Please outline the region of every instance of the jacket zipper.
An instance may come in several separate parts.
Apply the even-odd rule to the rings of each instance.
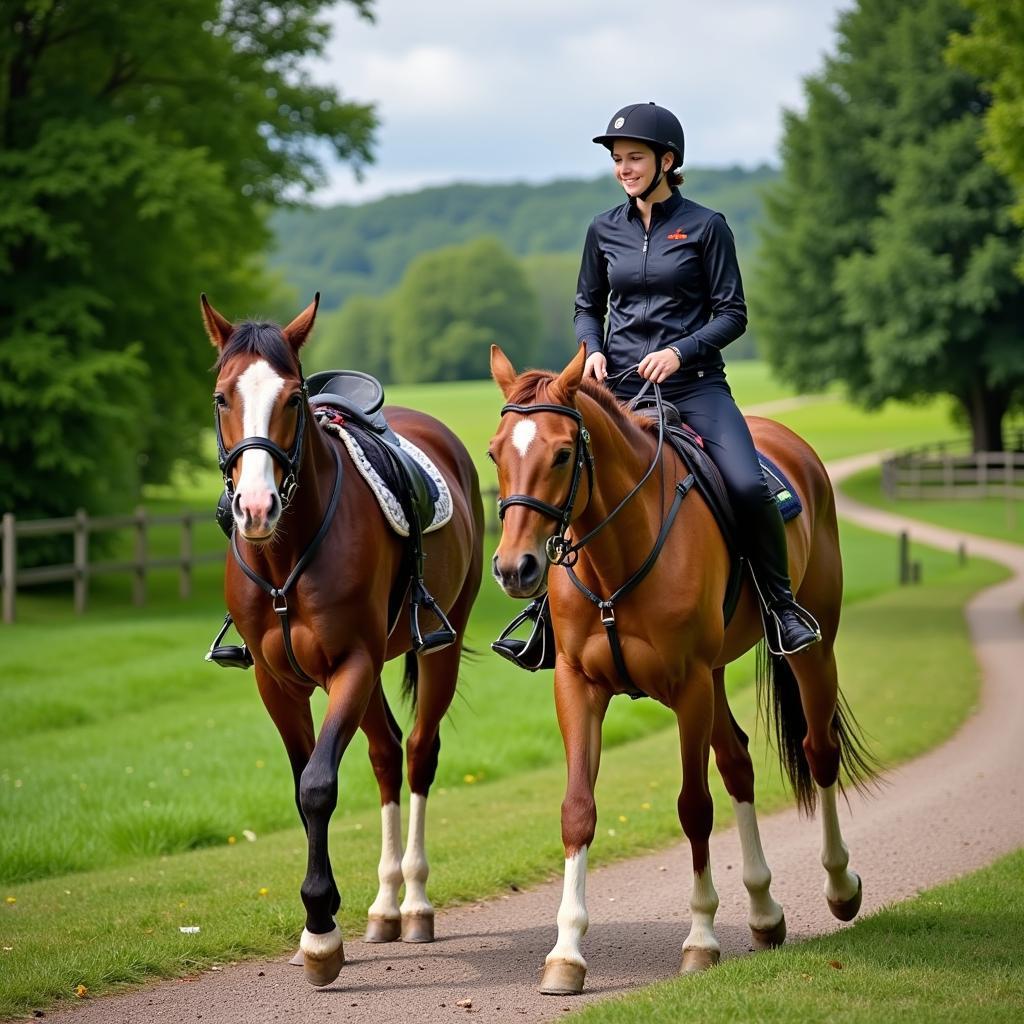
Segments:
[[[644,295],[644,300],[642,320],[642,324],[645,340],[644,351],[643,355],[645,356],[649,353],[650,347],[650,339],[647,324],[650,297],[647,285],[646,271],[647,255],[649,246],[650,234],[648,229],[644,229],[644,238],[642,250],[642,262],[641,266]],[[652,225],[653,223],[653,210],[652,212]]]

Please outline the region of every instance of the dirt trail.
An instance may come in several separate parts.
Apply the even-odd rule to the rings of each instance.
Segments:
[[[416,1024],[470,1018],[481,1021],[542,1021],[561,1017],[567,1009],[675,975],[688,922],[689,854],[684,842],[669,850],[591,872],[587,887],[591,924],[584,948],[589,964],[585,995],[573,998],[541,997],[536,990],[540,966],[553,941],[561,883],[438,914],[438,941],[433,946],[367,945],[352,937],[345,943],[349,960],[335,986],[314,991],[285,960],[246,963],[187,980],[164,983],[46,1015],[48,1021],[69,1024],[204,1024],[332,1021]],[[869,912],[986,864],[1024,844],[1024,759],[1019,754],[1024,718],[1020,665],[1024,665],[1024,547],[965,535],[888,515],[839,497],[841,516],[881,531],[909,529],[916,540],[953,551],[965,539],[970,552],[1009,565],[1013,578],[978,595],[966,609],[967,620],[984,679],[979,709],[947,744],[891,773],[882,797],[866,800],[854,795],[841,814],[852,866],[864,879],[864,912]],[[785,908],[791,939],[797,940],[841,927],[829,916],[822,893],[818,826],[786,811],[762,821],[763,845],[774,875],[773,893]],[[711,837],[712,864],[722,903],[717,921],[724,958],[746,954],[749,937],[737,834],[732,828]],[[866,455],[829,466],[836,481],[878,460]]]

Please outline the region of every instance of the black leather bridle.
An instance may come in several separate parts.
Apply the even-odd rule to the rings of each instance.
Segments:
[[[574,467],[567,498],[560,507],[526,494],[514,494],[498,502],[498,518],[503,520],[507,509],[515,504],[530,508],[559,523],[557,532],[547,539],[546,546],[547,557],[552,564],[562,564],[570,553],[575,554],[572,544],[566,539],[565,534],[573,515],[574,507],[584,466],[587,470],[588,480],[588,495],[593,492],[593,457],[590,446],[590,435],[584,424],[580,412],[572,407],[554,404],[521,405],[509,403],[502,408],[501,415],[511,412],[526,415],[543,412],[549,412],[567,416],[575,420],[578,426],[575,444]]]
[[[301,462],[308,406],[308,389],[303,379],[297,410],[296,434],[290,450],[286,451],[268,437],[254,436],[244,438],[229,449],[224,445],[219,412],[221,397],[218,393],[214,401],[215,422],[218,451],[218,464],[224,480],[226,495],[231,502],[234,496],[234,485],[231,474],[235,464],[245,452],[253,449],[266,451],[278,463],[284,474],[281,485],[278,489],[283,511],[292,499],[297,487],[297,476]]]

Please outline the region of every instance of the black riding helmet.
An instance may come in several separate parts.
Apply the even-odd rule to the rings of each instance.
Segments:
[[[657,187],[662,175],[660,163],[663,154],[670,151],[675,156],[671,170],[678,168],[683,164],[685,145],[683,129],[677,117],[669,110],[652,102],[632,104],[622,108],[613,115],[604,134],[594,137],[593,142],[604,146],[611,152],[617,139],[633,139],[647,143],[655,152],[657,167],[652,181],[639,198],[644,199]]]

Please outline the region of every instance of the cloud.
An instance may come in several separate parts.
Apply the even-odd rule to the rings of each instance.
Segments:
[[[344,96],[375,103],[381,122],[376,164],[368,168],[364,183],[357,186],[347,168],[338,168],[320,201],[355,200],[444,181],[548,180],[569,176],[593,176],[606,168],[606,157],[589,143],[621,105],[650,99],[674,109],[685,126],[689,161],[704,164],[755,164],[776,159],[782,107],[801,108],[803,76],[818,69],[832,44],[836,15],[850,0],[722,0],[714,4],[653,0],[636,7],[608,0],[566,0],[557,4],[535,0],[494,0],[476,5],[454,0],[378,0],[376,25],[362,22],[345,3],[333,12],[334,37],[324,58],[310,67],[315,78],[335,84]]]

